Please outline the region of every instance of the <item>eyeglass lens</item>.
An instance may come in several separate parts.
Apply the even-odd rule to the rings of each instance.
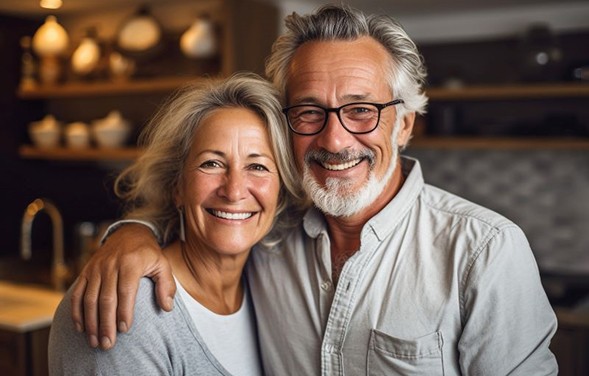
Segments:
[[[351,103],[336,109],[328,109],[313,105],[305,105],[295,106],[289,109],[287,113],[288,120],[290,125],[295,132],[303,134],[313,134],[319,132],[323,127],[327,120],[328,112],[336,112],[340,121],[348,131],[356,133],[366,133],[371,131],[377,126],[379,118],[379,108],[372,104],[366,103]]]

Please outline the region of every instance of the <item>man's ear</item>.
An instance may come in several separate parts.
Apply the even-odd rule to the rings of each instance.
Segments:
[[[404,115],[402,120],[399,125],[400,127],[398,135],[398,145],[400,149],[407,145],[411,136],[416,116],[416,112],[409,112]]]

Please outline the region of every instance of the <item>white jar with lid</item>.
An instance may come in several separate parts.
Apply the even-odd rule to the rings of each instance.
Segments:
[[[66,145],[71,148],[83,149],[89,147],[90,143],[90,131],[88,125],[82,122],[74,122],[67,125],[65,129],[65,137]]]

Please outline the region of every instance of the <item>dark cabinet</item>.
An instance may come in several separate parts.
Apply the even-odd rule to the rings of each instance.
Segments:
[[[29,332],[21,333],[4,330],[0,330],[0,374],[8,376],[43,376],[48,375],[47,354],[47,347],[50,329],[47,327]]]
[[[551,348],[556,356],[559,366],[559,375],[564,376],[582,376],[589,375],[589,310],[582,311],[571,309],[556,309],[559,324],[559,328],[555,336],[552,341]]]

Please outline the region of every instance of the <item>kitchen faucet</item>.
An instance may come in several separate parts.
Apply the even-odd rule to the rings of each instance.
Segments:
[[[21,231],[21,258],[25,260],[30,260],[32,255],[31,242],[32,244],[32,225],[34,220],[39,212],[44,210],[49,216],[52,222],[53,232],[53,256],[51,274],[52,284],[54,289],[60,291],[64,291],[66,286],[66,280],[70,277],[70,272],[65,263],[64,256],[64,248],[63,223],[61,214],[55,205],[50,200],[37,198],[28,205],[23,215]]]

